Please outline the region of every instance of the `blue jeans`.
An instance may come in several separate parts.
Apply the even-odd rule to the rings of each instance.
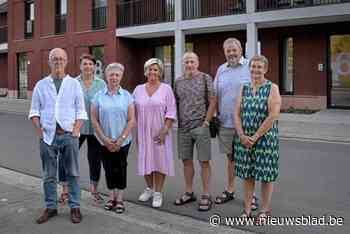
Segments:
[[[45,201],[46,208],[57,209],[57,163],[58,159],[62,164],[62,168],[66,175],[68,184],[69,196],[69,206],[72,208],[80,208],[80,196],[81,194],[79,182],[79,166],[78,162],[79,150],[78,144],[79,144],[77,137],[73,137],[71,133],[67,132],[67,133],[60,135],[56,134],[54,139],[52,145],[48,145],[42,140],[40,140],[40,156],[42,161],[43,181],[43,185]]]
[[[87,143],[87,155],[89,167],[90,183],[97,186],[100,179],[102,160],[101,145],[94,135],[87,135],[81,134],[79,138],[79,150],[86,139]],[[62,163],[59,160],[58,165],[58,179],[59,181],[62,185],[67,183],[67,179],[65,173]]]

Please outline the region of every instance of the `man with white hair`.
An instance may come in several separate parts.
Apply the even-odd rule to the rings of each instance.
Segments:
[[[85,109],[83,92],[77,79],[71,77],[64,72],[67,64],[67,54],[62,48],[55,48],[50,51],[49,56],[49,63],[51,74],[38,82],[34,87],[29,117],[33,124],[37,134],[40,139],[40,156],[42,161],[43,179],[43,186],[45,202],[45,208],[42,214],[36,221],[39,224],[45,223],[51,218],[57,215],[57,168],[58,156],[65,172],[69,189],[69,205],[71,209],[71,221],[74,223],[80,223],[82,218],[80,211],[80,199],[79,170],[78,160],[79,152],[79,141],[80,129],[84,120],[88,118]]]
[[[234,126],[234,107],[236,104],[236,98],[239,94],[240,86],[245,83],[249,83],[251,81],[249,69],[249,61],[243,57],[241,44],[239,40],[235,38],[229,38],[224,41],[223,46],[224,53],[227,61],[218,68],[214,82],[214,91],[215,101],[217,108],[217,114],[219,119],[220,125],[218,136],[219,146],[220,152],[227,155],[227,186],[224,191],[220,195],[216,197],[215,202],[217,204],[223,204],[235,198],[235,167],[234,154],[232,144],[236,132]],[[254,195],[252,203],[252,209],[257,209],[257,199]]]

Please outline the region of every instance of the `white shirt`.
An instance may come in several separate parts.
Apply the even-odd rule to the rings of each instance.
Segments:
[[[37,82],[34,88],[32,98],[31,107],[29,115],[29,119],[36,116],[40,118],[41,127],[44,129],[43,134],[43,139],[46,144],[51,145],[54,139],[56,128],[56,122],[66,131],[72,131],[75,121],[79,119],[89,119],[85,110],[84,98],[81,86],[77,80],[67,75],[63,79],[59,92],[57,93],[55,85],[52,77],[48,76]]]

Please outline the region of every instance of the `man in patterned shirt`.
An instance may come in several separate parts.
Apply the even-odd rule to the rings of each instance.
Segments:
[[[193,190],[193,179],[194,175],[193,154],[194,145],[196,145],[197,153],[197,159],[199,160],[201,168],[201,175],[203,187],[203,192],[200,199],[198,209],[200,211],[206,211],[210,210],[212,203],[209,191],[210,178],[211,170],[210,166],[211,154],[211,145],[209,127],[209,121],[211,120],[215,105],[213,97],[213,85],[211,76],[198,70],[199,62],[198,56],[192,52],[188,52],[183,55],[184,74],[175,81],[175,97],[177,101],[178,117],[179,124],[178,133],[178,148],[179,158],[183,161],[185,182],[186,187],[185,192],[180,198],[175,201],[175,205],[182,205],[196,200]]]

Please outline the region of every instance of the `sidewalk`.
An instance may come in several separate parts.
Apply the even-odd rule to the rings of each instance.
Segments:
[[[281,113],[279,120],[279,130],[281,138],[290,139],[320,141],[326,141],[344,143],[350,143],[350,110],[342,110],[328,109],[312,114],[299,114]],[[30,107],[30,102],[27,100],[0,98],[0,113],[11,113],[27,115]]]
[[[59,208],[59,215],[49,220],[47,223],[39,225],[35,223],[35,219],[39,216],[42,208],[42,203],[41,180],[37,178],[29,176],[6,169],[0,167],[0,233],[6,234],[11,233],[25,234],[70,233],[74,234],[117,233],[199,233],[232,233],[243,234],[248,232],[238,230],[227,227],[211,227],[208,222],[197,221],[191,218],[168,213],[154,209],[126,202],[126,212],[122,214],[106,211],[102,207],[98,207],[91,202],[87,192],[83,191],[82,196],[81,208],[83,216],[83,221],[79,224],[72,224],[70,221],[70,211],[67,206]]]
[[[293,138],[301,140],[329,141],[333,142],[350,143],[350,110],[328,109],[312,114],[299,114],[281,113],[279,120],[279,124],[280,136],[283,138]]]

